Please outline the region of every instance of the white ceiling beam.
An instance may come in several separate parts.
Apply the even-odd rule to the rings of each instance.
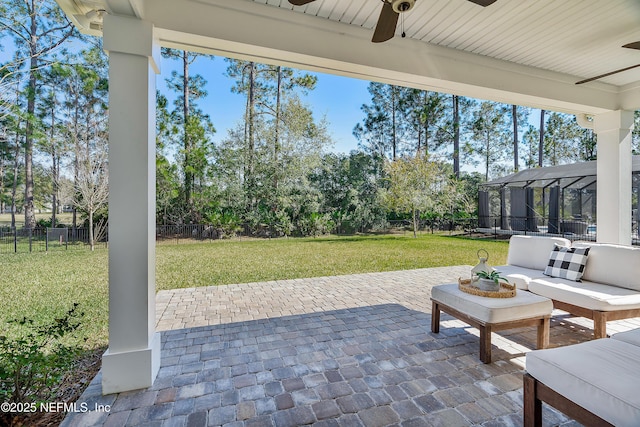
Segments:
[[[631,111],[640,110],[640,82],[627,86],[621,89],[620,96],[620,110],[629,110]]]

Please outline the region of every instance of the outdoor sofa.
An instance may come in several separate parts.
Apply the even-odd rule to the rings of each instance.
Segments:
[[[594,321],[594,340],[574,345],[528,352],[526,356],[526,372],[524,376],[524,426],[542,426],[542,402],[547,403],[586,426],[603,426],[634,427],[640,425],[640,340],[640,329],[617,334],[606,339],[606,321],[640,317],[640,249],[627,246],[586,242],[571,242],[565,238],[517,235],[511,237],[506,265],[495,268],[514,285],[523,290],[551,299],[554,307]],[[555,247],[589,249],[578,274],[568,274],[579,281],[545,275],[552,253],[562,251]],[[575,265],[568,269],[577,270]]]
[[[567,239],[554,237],[513,235],[510,240],[507,261],[507,265],[495,267],[506,278],[520,290],[525,290],[552,300],[554,307],[576,316],[588,318],[594,321],[594,338],[606,338],[606,321],[640,317],[640,249],[628,246],[587,242],[571,242]],[[543,273],[549,264],[550,257],[556,246],[568,248],[572,246],[579,249],[590,248],[583,267],[581,279],[577,281],[559,277],[551,277]]]
[[[610,338],[604,338],[558,348],[530,351],[526,356],[527,373],[523,376],[524,427],[542,426],[542,402],[547,403],[586,426],[599,426],[635,427],[640,425],[640,394],[637,387],[640,382],[640,328],[631,331],[615,334]]]

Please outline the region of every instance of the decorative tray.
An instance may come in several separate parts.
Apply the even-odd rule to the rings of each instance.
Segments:
[[[491,291],[483,290],[471,284],[471,279],[466,279],[458,278],[459,289],[462,291],[469,294],[485,297],[496,298],[511,298],[516,296],[516,286],[503,282],[500,283],[500,289],[497,291]]]

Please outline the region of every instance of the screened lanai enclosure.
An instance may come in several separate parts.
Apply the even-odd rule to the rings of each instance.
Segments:
[[[596,160],[582,163],[528,169],[485,183],[479,192],[479,232],[498,234],[543,234],[567,236],[573,239],[596,240],[596,198],[596,177],[597,173]],[[635,245],[640,242],[640,232],[638,225],[640,218],[639,202],[640,188],[640,156],[633,156],[632,165],[632,239]]]

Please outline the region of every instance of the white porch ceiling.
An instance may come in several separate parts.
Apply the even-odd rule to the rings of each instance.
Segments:
[[[406,37],[424,42],[516,63],[572,75],[581,78],[586,78],[640,63],[640,52],[622,48],[624,44],[640,40],[640,0],[499,0],[491,6],[484,8],[464,0],[417,0],[414,9],[404,14],[404,25]],[[370,29],[375,27],[381,7],[380,0],[318,0],[305,6],[293,8],[287,0],[253,0],[256,2],[295,11],[321,18]],[[605,78],[600,81],[621,86],[640,80],[640,68]],[[400,22],[396,34],[400,37]]]
[[[640,51],[621,48],[623,44],[640,41],[640,0],[500,0],[485,9],[465,0],[417,0],[415,8],[403,15],[406,38],[400,38],[402,17],[394,39],[376,45],[370,41],[381,7],[381,0],[318,0],[303,7],[292,7],[287,0],[105,0],[104,7],[108,13],[135,16],[153,23],[156,27],[161,44],[234,57],[247,58],[337,74],[568,112],[597,114],[608,110],[640,108],[640,68],[627,71],[585,85],[575,86],[576,81],[640,63]],[[69,16],[96,8],[96,0],[57,0]]]

